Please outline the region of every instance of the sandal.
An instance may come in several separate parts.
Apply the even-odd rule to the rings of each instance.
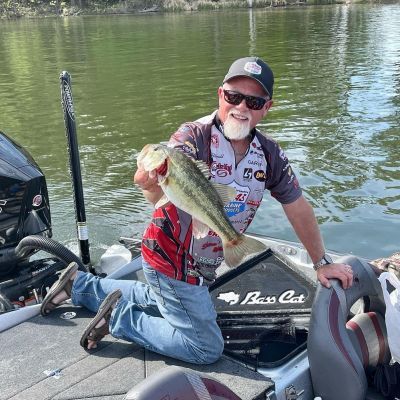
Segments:
[[[109,334],[109,324],[112,312],[117,302],[122,295],[122,291],[118,289],[108,294],[101,304],[98,311],[96,315],[88,325],[84,331],[82,336],[80,340],[80,345],[86,349],[88,345],[88,340],[98,342],[105,336]],[[101,327],[96,328],[96,326],[104,317],[105,322]]]
[[[49,290],[42,303],[41,306],[40,312],[43,317],[47,315],[61,304],[62,302],[56,304],[53,300],[57,295],[63,291],[65,291],[68,297],[70,297],[73,283],[72,276],[78,269],[78,264],[75,262],[71,262],[64,270],[61,274],[59,278],[52,286]]]

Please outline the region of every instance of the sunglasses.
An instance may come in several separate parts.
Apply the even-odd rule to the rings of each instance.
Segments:
[[[223,92],[225,101],[229,103],[229,104],[238,105],[245,99],[246,105],[249,109],[254,110],[261,110],[265,104],[268,100],[264,98],[261,97],[251,96],[244,95],[238,92],[224,89]]]

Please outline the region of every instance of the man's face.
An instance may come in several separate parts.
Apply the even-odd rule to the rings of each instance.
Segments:
[[[224,132],[227,137],[232,140],[240,140],[245,138],[249,133],[267,113],[272,104],[272,100],[267,101],[260,110],[253,110],[248,107],[245,100],[241,101],[241,103],[237,105],[231,104],[225,100],[224,94],[224,90],[228,90],[240,93],[247,96],[252,96],[266,98],[268,97],[261,85],[251,78],[243,77],[238,77],[230,80],[221,87],[218,88],[219,107],[218,114],[224,125]]]

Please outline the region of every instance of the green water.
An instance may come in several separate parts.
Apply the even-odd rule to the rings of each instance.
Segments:
[[[59,74],[64,69],[71,74],[83,175],[87,216],[94,259],[120,236],[131,236],[139,240],[152,210],[132,182],[136,165],[135,158],[144,144],[164,140],[184,121],[192,120],[212,112],[217,104],[216,90],[232,59],[248,55],[259,55],[269,62],[276,75],[274,106],[260,127],[280,142],[298,175],[306,196],[314,206],[327,247],[368,257],[378,257],[400,249],[400,22],[400,4],[383,5],[334,6],[153,15],[53,18],[0,22],[0,128],[28,149],[46,174],[51,200],[54,238],[76,249],[72,197],[67,162],[66,142],[60,101]],[[291,240],[295,238],[279,205],[267,193],[250,231]]]

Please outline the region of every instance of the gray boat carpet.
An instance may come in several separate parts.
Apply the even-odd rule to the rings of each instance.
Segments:
[[[244,400],[252,400],[264,394],[273,384],[259,373],[250,370],[224,356],[214,365],[198,366],[185,363],[147,351],[135,344],[115,339],[109,335],[100,342],[97,349],[87,352],[79,344],[81,333],[94,315],[87,310],[69,305],[65,305],[55,310],[49,317],[37,316],[0,334],[0,400],[45,400],[49,399],[60,400],[81,400],[85,399],[96,400],[120,400],[134,386],[145,378],[170,365],[180,366],[208,374],[226,385]],[[60,318],[70,312],[76,313],[75,317],[68,319]]]

